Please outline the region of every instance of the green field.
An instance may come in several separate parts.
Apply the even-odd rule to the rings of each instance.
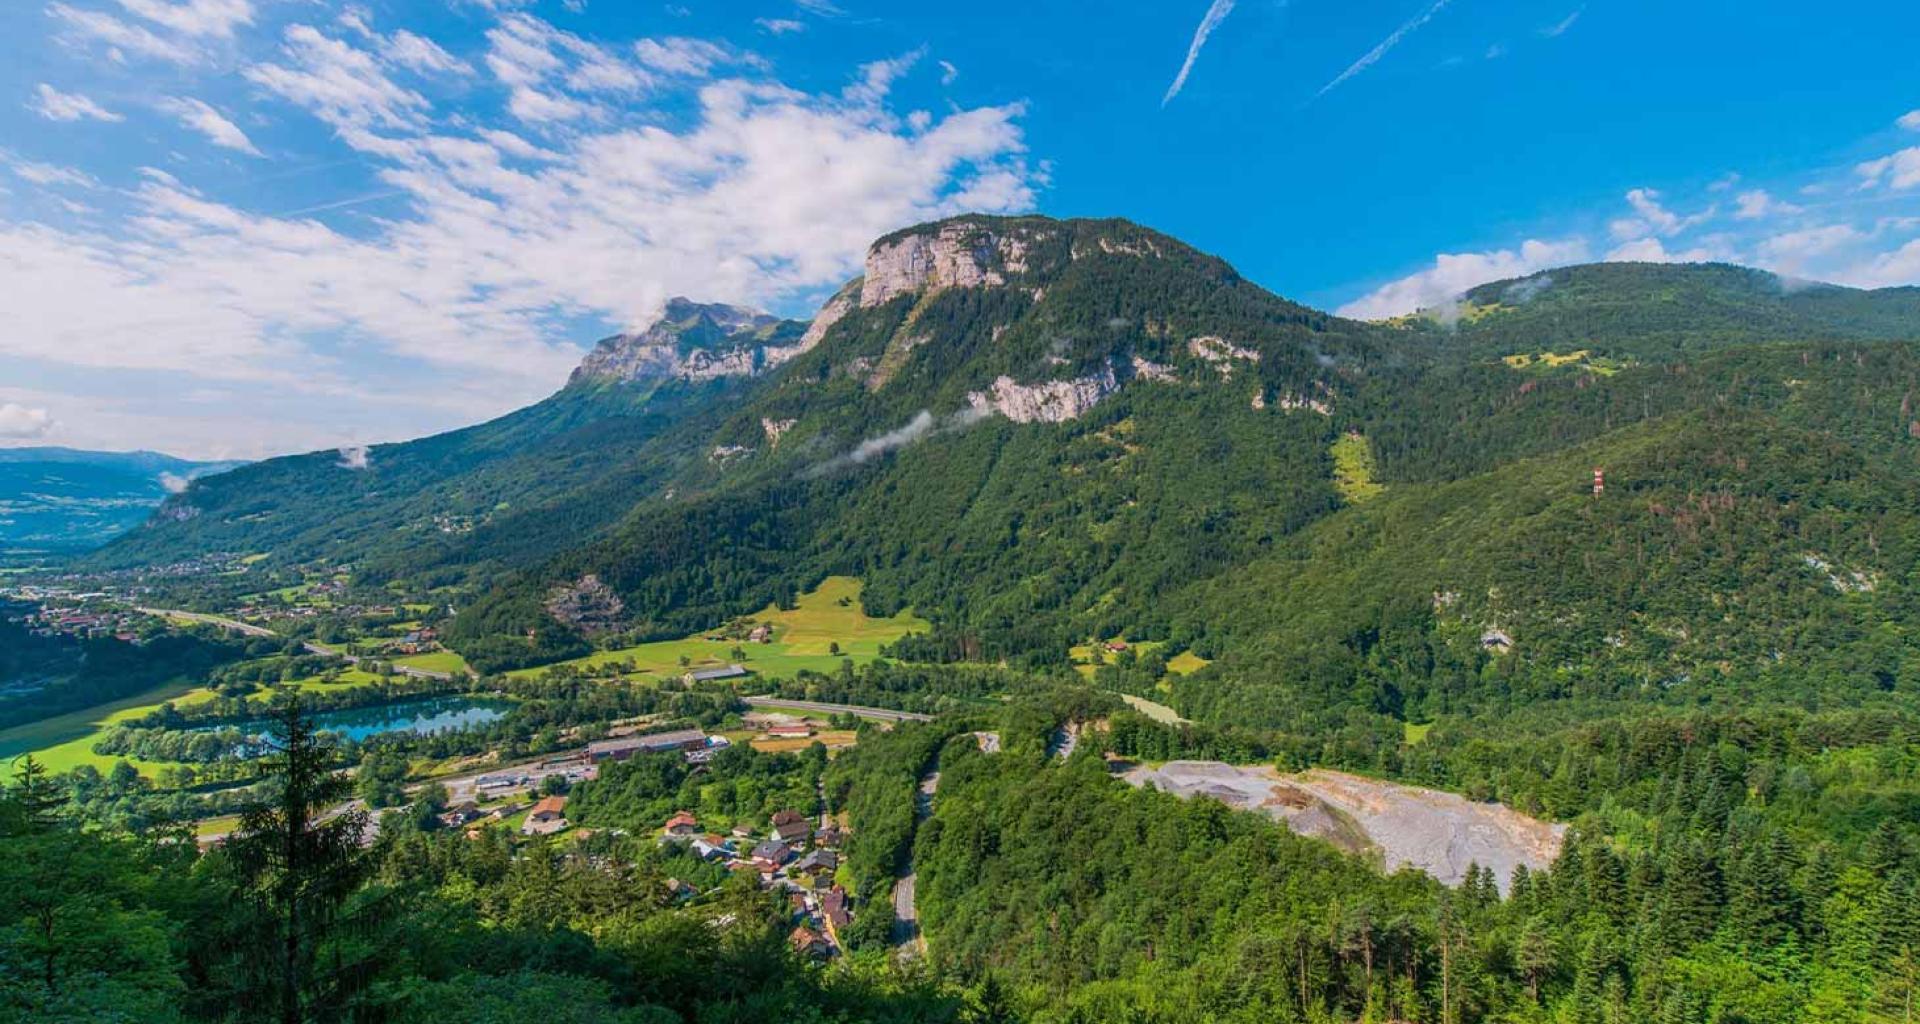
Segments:
[[[908,610],[885,619],[866,616],[859,603],[862,583],[853,577],[828,577],[817,589],[798,598],[795,609],[783,610],[770,606],[750,617],[753,621],[773,624],[772,643],[710,641],[698,636],[599,652],[563,664],[592,669],[632,661],[632,676],[671,677],[693,669],[723,666],[734,661],[730,651],[739,646],[746,654],[745,667],[764,677],[790,677],[803,669],[824,673],[835,670],[843,659],[867,661],[877,657],[881,647],[913,631],[928,629],[928,624]],[[548,669],[543,667],[510,672],[513,677],[534,677]],[[840,653],[831,653],[836,642]]]
[[[392,663],[397,666],[404,666],[426,671],[442,672],[457,675],[466,674],[470,671],[466,662],[459,654],[451,651],[441,651],[431,653],[407,656],[394,659]]]
[[[1165,724],[1180,724],[1189,721],[1182,717],[1171,707],[1140,697],[1129,694],[1121,694],[1121,699],[1134,709],[1157,722]]]
[[[285,682],[279,685],[280,689],[292,688],[304,693],[326,693],[352,689],[359,687],[384,683],[381,677],[357,668],[348,668],[339,672],[332,681],[328,681],[322,676],[311,676]]]
[[[1190,651],[1184,651],[1167,660],[1167,668],[1170,673],[1181,675],[1187,675],[1207,666],[1211,662]]]
[[[170,699],[177,705],[186,705],[212,698],[212,691],[181,682],[174,682],[107,704],[0,731],[0,760],[7,760],[31,752],[55,774],[86,764],[107,772],[118,760],[126,760],[145,773],[157,768],[157,764],[136,759],[96,754],[90,748],[105,729],[117,723],[140,717]]]
[[[1116,661],[1120,653],[1106,650],[1106,644],[1121,642],[1124,638],[1114,637],[1107,641],[1074,645],[1069,648],[1069,659],[1077,672],[1090,679],[1100,666]],[[1165,641],[1140,641],[1128,643],[1129,648],[1137,656],[1141,656],[1165,646]],[[1169,661],[1168,666],[1169,671],[1181,671],[1174,667],[1174,662],[1187,655],[1183,655]]]

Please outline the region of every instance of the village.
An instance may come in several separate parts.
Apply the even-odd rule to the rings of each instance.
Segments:
[[[788,939],[798,953],[823,960],[841,954],[842,933],[852,919],[848,893],[836,877],[846,830],[823,810],[816,819],[791,808],[782,808],[762,826],[742,821],[724,829],[705,827],[694,811],[680,810],[663,820],[656,841],[735,875],[750,875],[760,888],[781,894],[787,901],[793,926]],[[726,737],[688,728],[613,737],[591,743],[577,753],[445,782],[450,807],[436,817],[441,828],[463,830],[469,840],[479,840],[488,828],[505,827],[525,837],[565,837],[577,842],[592,838],[599,830],[577,826],[568,818],[569,790],[576,783],[598,779],[602,766],[640,756],[676,753],[697,771],[733,742]],[[778,746],[810,741],[819,731],[814,723],[783,714],[759,718],[756,741]],[[687,881],[668,879],[673,900],[686,904],[702,897],[702,891]],[[624,829],[607,829],[613,835],[627,835]]]

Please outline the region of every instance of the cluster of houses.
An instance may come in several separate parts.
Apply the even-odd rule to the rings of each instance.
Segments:
[[[92,639],[112,637],[123,642],[138,642],[138,635],[133,628],[137,620],[144,617],[136,613],[124,611],[93,611],[77,607],[63,608],[47,608],[16,618],[33,634],[47,637],[62,635]]]
[[[731,871],[757,873],[761,886],[785,891],[792,909],[794,926],[789,939],[796,950],[808,956],[830,957],[841,949],[840,935],[851,921],[847,892],[835,880],[844,833],[829,821],[817,830],[806,816],[792,810],[782,810],[773,815],[765,835],[744,822],[725,836],[705,831],[694,813],[679,810],[662,827],[661,843],[684,844],[690,853],[708,862],[721,864]]]
[[[386,653],[394,655],[414,655],[435,652],[441,650],[437,630],[432,627],[425,627],[409,631],[386,647]]]

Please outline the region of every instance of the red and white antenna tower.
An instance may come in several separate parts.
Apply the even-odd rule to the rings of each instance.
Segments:
[[[1596,498],[1602,495],[1605,486],[1604,479],[1604,469],[1596,466],[1593,471],[1593,494]]]

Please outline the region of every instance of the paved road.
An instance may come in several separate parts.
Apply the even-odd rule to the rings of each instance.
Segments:
[[[934,720],[930,715],[869,707],[763,697],[745,697],[744,702],[752,706],[824,714],[850,713],[863,717],[895,722],[908,721],[926,722]]]
[[[917,874],[909,856],[893,889],[894,922],[892,932],[892,940],[902,956],[924,955],[926,948],[925,940],[918,922],[915,891]],[[936,767],[930,770],[921,778],[916,796],[916,825],[931,815],[933,798],[938,786],[940,774]]]
[[[218,626],[253,637],[273,637],[278,635],[273,631],[263,627],[220,616],[174,609],[162,609],[136,606],[136,610],[144,614],[180,619]]]

